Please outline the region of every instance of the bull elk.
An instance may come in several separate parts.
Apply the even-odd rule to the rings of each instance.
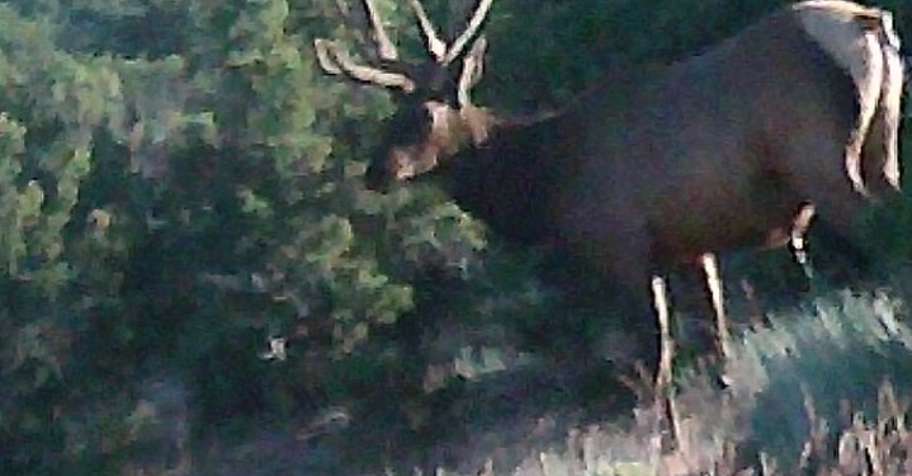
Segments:
[[[904,67],[890,12],[839,0],[810,0],[783,7],[703,54],[665,66],[611,75],[558,111],[533,117],[515,117],[474,105],[469,94],[481,78],[486,39],[478,33],[494,0],[480,0],[463,32],[449,44],[441,40],[419,0],[409,0],[428,51],[428,60],[417,65],[401,61],[371,1],[363,2],[377,48],[363,53],[369,65],[359,64],[333,41],[317,39],[314,47],[324,72],[391,89],[403,103],[390,122],[382,153],[368,166],[367,186],[377,189],[426,174],[439,176],[456,202],[503,236],[526,243],[549,243],[581,257],[610,280],[628,285],[640,304],[650,308],[649,283],[655,295],[664,295],[663,273],[682,265],[703,264],[711,276],[714,306],[721,315],[721,289],[715,276],[714,254],[742,247],[780,247],[799,237],[809,223],[811,208],[837,232],[850,237],[852,220],[871,199],[899,190],[898,132]]]

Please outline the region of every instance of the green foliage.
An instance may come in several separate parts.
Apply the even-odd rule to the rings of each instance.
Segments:
[[[155,1],[79,2],[48,0],[0,4],[0,85],[0,246],[4,313],[0,319],[4,389],[0,391],[0,436],[5,468],[25,472],[114,457],[130,447],[131,388],[138,377],[159,366],[199,379],[195,392],[212,406],[200,418],[219,420],[218,413],[295,412],[295,397],[327,402],[328,395],[348,395],[332,380],[333,368],[344,365],[378,327],[389,327],[415,306],[410,278],[436,261],[458,267],[483,244],[478,225],[438,194],[382,196],[365,191],[361,183],[366,153],[377,140],[377,121],[391,112],[383,93],[357,90],[322,76],[314,66],[311,38],[339,30],[331,1],[293,5],[283,0],[231,3]],[[288,339],[292,356],[282,367],[260,359],[271,338]],[[218,359],[237,360],[236,366],[212,365]],[[237,390],[253,385],[252,400]],[[101,441],[85,434],[99,431],[107,434]],[[356,142],[350,131],[365,131]]]

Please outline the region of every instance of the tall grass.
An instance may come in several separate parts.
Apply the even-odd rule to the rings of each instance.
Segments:
[[[639,386],[641,402],[632,412],[632,418],[607,419],[604,423],[569,429],[564,440],[527,450],[527,457],[514,468],[498,467],[495,450],[488,465],[470,473],[449,472],[441,467],[436,474],[597,475],[611,476],[710,474],[720,475],[753,474],[901,475],[912,472],[912,441],[906,430],[907,400],[896,395],[912,395],[912,330],[901,318],[904,302],[892,292],[856,293],[844,291],[829,294],[792,311],[770,316],[770,326],[745,333],[732,347],[731,357],[724,363],[726,388],[722,388],[707,366],[701,363],[677,371],[675,402],[678,410],[678,444],[673,451],[662,451],[660,417],[652,405],[648,377]]]

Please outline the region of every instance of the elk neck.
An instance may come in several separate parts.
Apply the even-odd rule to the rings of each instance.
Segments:
[[[513,118],[497,115],[485,109],[476,109],[468,115],[462,114],[462,132],[456,136],[472,140],[461,140],[459,148],[450,149],[452,154],[435,173],[446,190],[461,207],[483,221],[497,234],[511,240],[526,244],[539,244],[550,243],[557,238],[554,219],[556,192],[567,175],[566,158],[572,156],[564,145],[572,142],[572,137],[560,132],[565,130],[563,116],[554,114],[543,114],[536,117]]]

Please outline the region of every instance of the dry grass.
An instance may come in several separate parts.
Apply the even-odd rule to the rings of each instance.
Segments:
[[[529,451],[522,463],[514,468],[497,470],[495,457],[473,474],[511,474],[527,476],[599,475],[608,476],[761,475],[765,476],[803,474],[826,476],[849,475],[887,476],[912,474],[912,440],[906,422],[910,403],[896,395],[911,393],[906,377],[912,368],[912,333],[898,317],[900,302],[880,293],[864,296],[844,292],[816,302],[798,316],[771,316],[771,325],[747,333],[740,342],[735,342],[725,366],[730,386],[720,391],[709,365],[702,361],[688,369],[680,369],[674,388],[659,388],[645,370],[624,379],[640,400],[632,419],[569,429],[565,441]],[[662,425],[667,410],[653,403],[666,392],[675,405],[672,425]],[[676,445],[669,448],[662,444],[674,428]],[[471,474],[437,470],[438,475]]]
[[[358,435],[372,432],[388,438],[405,438],[393,428],[363,421],[365,414],[346,414],[345,426],[320,425],[320,434],[296,439],[272,428],[237,445],[215,445],[186,475],[205,468],[204,474],[385,474],[393,475],[646,476],[712,475],[717,476],[861,475],[880,476],[912,474],[912,441],[906,420],[912,389],[912,331],[902,320],[903,303],[883,292],[860,295],[842,291],[806,304],[804,308],[784,315],[769,315],[767,324],[750,326],[747,322],[734,332],[727,361],[679,363],[672,378],[656,383],[653,374],[642,367],[622,379],[639,403],[633,407],[625,406],[622,414],[606,412],[603,418],[574,419],[531,404],[532,392],[545,393],[542,384],[519,378],[504,382],[505,388],[491,391],[510,396],[506,401],[465,396],[448,420],[435,413],[432,417],[443,426],[439,441],[396,459],[366,446],[369,439],[357,440]],[[484,351],[475,356],[461,355],[459,362],[474,375],[480,388],[491,389],[498,374],[519,364],[508,359],[486,358]],[[666,397],[673,405],[670,425],[667,407],[655,403]],[[725,386],[720,385],[719,368],[725,369]],[[424,473],[412,468],[423,464]]]

